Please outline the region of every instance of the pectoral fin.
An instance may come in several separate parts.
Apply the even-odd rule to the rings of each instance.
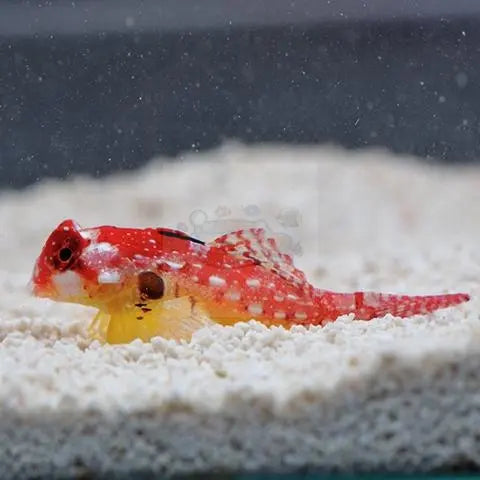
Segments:
[[[89,337],[93,340],[97,340],[103,343],[106,341],[107,332],[109,324],[111,318],[110,314],[103,311],[99,311],[94,318],[90,324],[87,331]]]
[[[209,317],[206,311],[201,304],[195,302],[192,297],[183,297],[163,302],[161,315],[162,331],[161,335],[166,338],[180,340],[182,339],[189,340],[194,332],[206,326],[216,324]]]
[[[200,304],[196,303],[192,297],[182,297],[169,300],[138,304],[133,308],[124,307],[120,309],[115,309],[109,312],[109,320],[105,338],[107,342],[112,344],[127,343],[137,338],[147,341],[156,336],[161,336],[168,339],[183,340],[189,340],[193,332],[203,327],[214,323],[208,316]],[[99,320],[95,319],[92,325],[96,322],[102,324],[102,316]]]

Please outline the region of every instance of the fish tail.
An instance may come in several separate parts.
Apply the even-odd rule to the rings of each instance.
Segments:
[[[327,318],[353,313],[357,319],[368,320],[388,314],[400,317],[407,317],[419,314],[426,314],[444,308],[450,307],[470,300],[470,296],[465,293],[445,294],[435,295],[415,296],[388,294],[369,292],[339,293],[320,291],[317,295],[319,306],[323,311],[323,315]]]

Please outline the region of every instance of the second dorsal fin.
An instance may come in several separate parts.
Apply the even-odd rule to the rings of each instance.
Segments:
[[[305,274],[294,266],[292,258],[287,254],[280,252],[276,243],[275,239],[266,236],[266,231],[262,228],[249,228],[240,230],[222,235],[207,245],[221,248],[237,258],[253,260],[257,262],[267,269],[299,287],[308,285]]]

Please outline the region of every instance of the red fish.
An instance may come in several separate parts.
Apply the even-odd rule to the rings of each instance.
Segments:
[[[468,301],[470,295],[463,293],[421,296],[394,295],[368,292],[338,293],[313,287],[302,272],[294,267],[291,257],[279,251],[273,238],[267,238],[263,229],[255,228],[233,232],[206,243],[177,230],[162,228],[120,228],[112,226],[82,228],[72,220],[65,220],[50,234],[36,262],[32,279],[33,291],[37,296],[97,307],[99,311],[89,329],[91,336],[111,343],[128,342],[136,338],[146,341],[157,335],[178,339],[187,339],[200,327],[216,322],[224,325],[254,319],[268,325],[322,325],[343,315],[353,313],[356,318],[366,320],[390,314],[401,317],[423,314]]]

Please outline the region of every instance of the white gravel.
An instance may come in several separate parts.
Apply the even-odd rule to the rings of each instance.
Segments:
[[[422,471],[474,463],[480,467],[480,247],[480,167],[456,169],[429,166],[379,151],[350,152],[329,148],[245,147],[231,143],[216,151],[187,157],[184,162],[163,166],[155,161],[141,171],[98,180],[79,178],[66,182],[48,181],[22,192],[5,192],[0,195],[0,465],[2,478],[77,474],[176,473],[252,470],[288,471],[293,469]],[[297,253],[295,260],[316,286],[344,291],[366,289],[415,294],[465,291],[473,294],[471,303],[427,316],[403,320],[389,317],[362,323],[345,316],[324,328],[267,329],[255,321],[230,328],[217,326],[199,331],[188,345],[156,338],[149,345],[138,342],[121,346],[102,346],[88,341],[84,330],[94,310],[28,297],[25,285],[45,237],[62,219],[72,217],[84,226],[111,224],[127,226],[179,226],[207,240],[249,221],[281,234],[285,248]]]

